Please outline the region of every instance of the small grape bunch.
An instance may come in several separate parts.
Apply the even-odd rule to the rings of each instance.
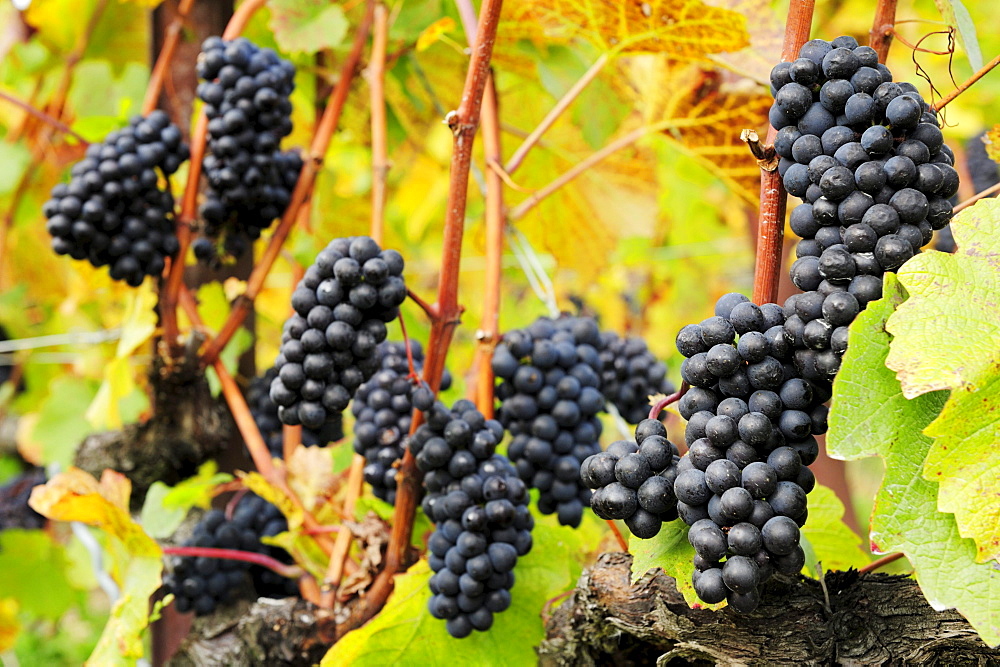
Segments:
[[[284,424],[318,429],[346,409],[356,390],[378,370],[377,346],[387,338],[386,323],[396,318],[407,291],[402,276],[404,265],[402,256],[396,250],[382,250],[370,236],[335,238],[316,258],[293,293],[292,303],[295,313],[286,321],[280,351],[275,363],[278,375],[271,384],[270,397],[279,407],[279,417]]]
[[[603,331],[601,335],[601,346],[599,354],[602,363],[601,376],[601,390],[606,399],[615,406],[622,418],[630,424],[639,424],[649,413],[648,396],[656,394],[672,394],[675,389],[666,376],[666,366],[651,353],[643,339],[631,336],[621,337],[613,331]]]
[[[593,490],[590,506],[599,517],[610,520],[623,520],[633,535],[642,539],[652,538],[658,533],[663,523],[677,519],[677,501],[673,488],[676,475],[676,465],[679,460],[677,447],[667,439],[667,432],[662,423],[654,419],[644,419],[636,427],[634,441],[622,440],[614,442],[603,452],[590,456],[583,462],[580,473],[584,483]]]

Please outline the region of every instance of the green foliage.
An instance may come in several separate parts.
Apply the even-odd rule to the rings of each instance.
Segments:
[[[157,540],[172,536],[192,507],[208,508],[214,495],[215,487],[232,480],[232,474],[217,472],[218,466],[213,460],[202,465],[196,475],[171,487],[159,481],[153,483],[147,493],[140,516],[140,523],[147,534]]]
[[[77,600],[77,594],[71,585],[67,576],[68,562],[65,549],[43,530],[30,530],[10,529],[0,532],[0,571],[3,575],[0,579],[0,599],[11,598],[17,600],[21,610],[35,617],[52,620],[60,618]]]
[[[870,305],[852,324],[848,350],[835,383],[827,446],[831,456],[847,459],[878,455],[885,461],[886,473],[876,499],[871,528],[872,548],[880,552],[902,551],[913,565],[918,583],[930,603],[937,609],[955,607],[973,625],[987,644],[1000,645],[1000,573],[991,564],[977,564],[975,543],[960,536],[954,515],[937,511],[937,485],[922,478],[923,465],[933,441],[921,431],[938,415],[947,397],[945,392],[932,392],[908,399],[891,371],[885,365],[891,340],[885,322],[907,296],[893,274],[886,274],[883,299]]]
[[[705,606],[709,608],[718,608],[725,605],[707,605],[699,600],[694,590],[691,580],[694,569],[692,559],[696,553],[687,540],[688,528],[680,519],[663,525],[659,533],[650,540],[631,539],[628,550],[633,554],[632,573],[633,582],[637,581],[651,569],[660,567],[666,575],[674,579],[677,587],[684,597],[689,606]]]
[[[933,0],[946,23],[956,29],[959,41],[965,50],[971,66],[977,70],[983,67],[983,59],[977,35],[975,24],[968,10],[961,0]]]
[[[495,615],[492,629],[485,633],[474,632],[470,637],[458,640],[447,635],[444,622],[433,618],[426,607],[431,595],[427,584],[432,573],[424,559],[395,580],[395,590],[383,611],[371,621],[338,641],[325,656],[322,665],[382,666],[387,664],[402,665],[422,665],[439,664],[444,659],[457,664],[502,666],[535,663],[534,647],[545,637],[541,615],[548,601],[575,584],[581,568],[577,558],[583,547],[580,534],[569,528],[540,524],[533,531],[534,547],[517,563],[511,608]]]
[[[808,496],[809,510],[808,520],[802,528],[802,534],[808,543],[811,554],[815,562],[820,564],[824,570],[843,570],[862,567],[870,561],[868,554],[860,547],[861,539],[844,521],[844,506],[833,490],[818,484]],[[802,573],[815,577],[817,572],[809,570],[807,561],[807,566]]]
[[[282,50],[289,52],[315,53],[322,50],[339,47],[347,34],[349,25],[343,9],[340,5],[328,3],[323,0],[268,0],[268,6],[271,11],[271,25],[276,41]]]

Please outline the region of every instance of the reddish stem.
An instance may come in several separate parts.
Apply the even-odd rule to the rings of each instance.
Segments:
[[[400,311],[398,318],[407,358],[409,372],[411,378],[418,381],[419,375],[415,368],[415,364],[402,312]]]
[[[419,306],[431,320],[435,319],[438,315],[438,309],[436,304],[430,304],[420,297],[408,287],[406,296]]]
[[[165,79],[179,42],[184,21],[194,4],[194,0],[181,0],[177,8],[177,13],[170,25],[166,28],[164,41],[151,73],[141,110],[141,115],[147,115],[156,108]]]
[[[331,98],[318,125],[301,173],[286,210],[260,259],[256,264],[247,282],[246,292],[239,297],[217,336],[204,351],[202,358],[205,365],[212,364],[252,310],[254,300],[263,287],[264,283],[297,219],[300,208],[306,203],[325,155],[339,122],[350,87],[357,70],[372,22],[373,12],[373,3],[369,2],[365,16],[357,30],[352,48],[342,68],[340,79],[331,94]]]
[[[782,268],[782,248],[787,195],[777,170],[761,169],[760,205],[758,225],[758,237],[754,281],[753,301],[758,304],[773,302],[777,300],[779,281]],[[808,40],[814,5],[814,0],[791,0],[789,7],[781,57],[782,62],[794,60],[800,48]],[[776,134],[774,127],[769,127],[765,144],[772,145]]]
[[[387,127],[384,88],[384,83],[388,34],[388,12],[383,2],[378,2],[374,10],[374,24],[371,56],[368,69],[369,73],[371,126],[372,178],[372,210],[370,235],[379,245],[383,245],[384,227],[384,213],[387,176],[389,168],[387,142]]]
[[[231,549],[203,547],[168,546],[162,548],[164,555],[195,557],[200,557],[247,562],[264,567],[284,577],[295,579],[301,577],[304,573],[300,567],[284,563],[264,554]]]
[[[663,398],[651,407],[648,417],[650,419],[658,420],[660,412],[661,412],[669,405],[677,401],[688,391],[689,387],[688,382],[683,382],[679,390],[672,394]]]
[[[998,55],[970,77],[949,94],[931,106],[934,111],[939,111],[956,98],[980,79],[1000,64],[1000,55]]]
[[[894,33],[894,27],[897,4],[897,0],[878,0],[873,21],[872,27],[869,33],[869,44],[878,54],[879,63],[885,63],[891,44]]]
[[[621,532],[613,520],[605,520],[615,537],[620,547],[622,552],[628,553],[628,544]]]
[[[3,91],[0,91],[0,98],[18,107],[28,114],[40,120],[55,129],[74,138],[86,147],[89,143],[83,137],[72,130],[69,126],[43,111],[36,108],[27,102],[21,100]]]
[[[326,574],[322,587],[322,594],[320,598],[320,605],[327,608],[333,608],[336,594],[344,574],[346,562],[353,536],[351,530],[341,525],[343,529],[339,531],[334,546],[333,552],[330,557]],[[353,519],[356,502],[362,493],[364,480],[363,471],[366,461],[363,456],[355,454],[352,460],[344,503],[342,510],[342,516],[344,521]]]
[[[863,574],[870,573],[886,565],[904,557],[904,554],[900,552],[895,552],[882,557],[866,565],[858,570],[859,574]]]
[[[282,442],[282,449],[283,457],[286,462],[290,461],[293,451],[302,443],[302,425],[293,426],[283,425],[282,430],[283,441]]]
[[[444,230],[443,254],[435,318],[432,323],[423,373],[424,379],[435,393],[439,387],[450,342],[462,311],[458,303],[458,282],[467,193],[473,143],[480,115],[483,96],[489,75],[489,67],[503,0],[483,0],[475,42],[459,109],[446,118],[454,136],[454,144]],[[380,609],[393,589],[393,577],[402,568],[411,537],[422,475],[416,466],[412,452],[407,448],[397,479],[397,494],[391,535],[387,550],[385,567],[377,576],[364,601],[356,609],[356,613],[343,624],[346,631],[363,623]],[[417,410],[412,421],[411,432],[421,424],[421,413]]]

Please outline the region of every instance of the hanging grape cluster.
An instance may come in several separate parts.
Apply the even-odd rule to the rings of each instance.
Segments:
[[[199,261],[211,264],[218,260],[217,240],[221,238],[224,253],[236,257],[242,255],[253,241],[283,213],[289,202],[303,164],[296,151],[280,151],[280,141],[292,131],[290,96],[294,88],[295,67],[288,61],[280,58],[272,49],[259,47],[245,38],[230,40],[210,36],[203,43],[197,66],[200,82],[196,91],[208,119],[208,146],[202,165],[208,184],[205,202],[200,207],[204,236],[195,241],[194,250]]]
[[[292,303],[295,313],[286,321],[280,351],[275,363],[278,375],[270,386],[270,397],[279,407],[279,417],[283,423],[317,429],[344,411],[358,388],[378,370],[377,346],[387,337],[386,323],[398,317],[398,308],[406,296],[406,287],[402,277],[403,257],[396,250],[382,250],[370,236],[335,238],[319,255],[292,294]]]
[[[171,123],[164,112],[157,110],[144,117],[135,115],[126,127],[108,134],[102,142],[88,145],[84,158],[73,166],[69,183],[55,185],[42,209],[47,219],[47,230],[52,237],[52,248],[58,254],[89,262],[96,267],[108,266],[111,278],[138,287],[147,275],[158,276],[164,270],[165,259],[177,253],[179,246],[174,225],[174,200],[164,182],[189,157],[188,146],[183,143],[180,129]]]
[[[647,417],[650,408],[649,396],[653,394],[672,394],[675,389],[666,377],[666,365],[655,358],[642,338],[630,336],[622,337],[611,331],[603,331],[601,337],[599,356],[602,363],[601,372],[601,390],[607,401],[613,404],[621,416],[630,424],[637,424]]]
[[[273,366],[263,374],[253,379],[247,390],[246,399],[252,415],[272,457],[284,458],[282,424],[278,416],[278,407],[270,398],[269,389],[278,372]],[[344,436],[342,421],[342,415],[338,413],[316,431],[304,427],[301,432],[301,444],[305,446],[321,446],[340,441]]]
[[[937,117],[912,84],[893,81],[890,70],[878,62],[876,51],[845,35],[830,42],[816,38],[803,45],[796,61],[777,64],[770,74],[774,99],[769,121],[778,131],[773,147],[781,158],[778,168],[787,191],[805,202],[791,211],[790,228],[800,237],[790,274],[793,283],[805,293],[792,296],[785,304],[787,332],[796,351],[795,360],[806,380],[831,379],[839,368],[847,343],[847,326],[868,303],[881,297],[882,274],[895,270],[932,240],[935,231],[945,227],[952,217],[951,197],[958,191],[959,179],[951,149],[944,144]]]

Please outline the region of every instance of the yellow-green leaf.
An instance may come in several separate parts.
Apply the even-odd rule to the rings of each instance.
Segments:
[[[423,30],[417,40],[415,49],[418,53],[424,51],[456,28],[456,22],[450,17],[442,17]]]
[[[315,53],[321,50],[335,48],[342,43],[347,33],[349,25],[342,6],[323,0],[268,0],[267,4],[271,11],[271,25],[277,45],[284,51],[291,52]]]
[[[851,568],[859,568],[871,561],[867,553],[861,548],[861,539],[843,520],[845,508],[833,490],[818,484],[808,496],[809,517],[801,531],[812,548],[812,554],[825,570],[845,570]],[[815,572],[808,572],[804,573],[815,577]]]

